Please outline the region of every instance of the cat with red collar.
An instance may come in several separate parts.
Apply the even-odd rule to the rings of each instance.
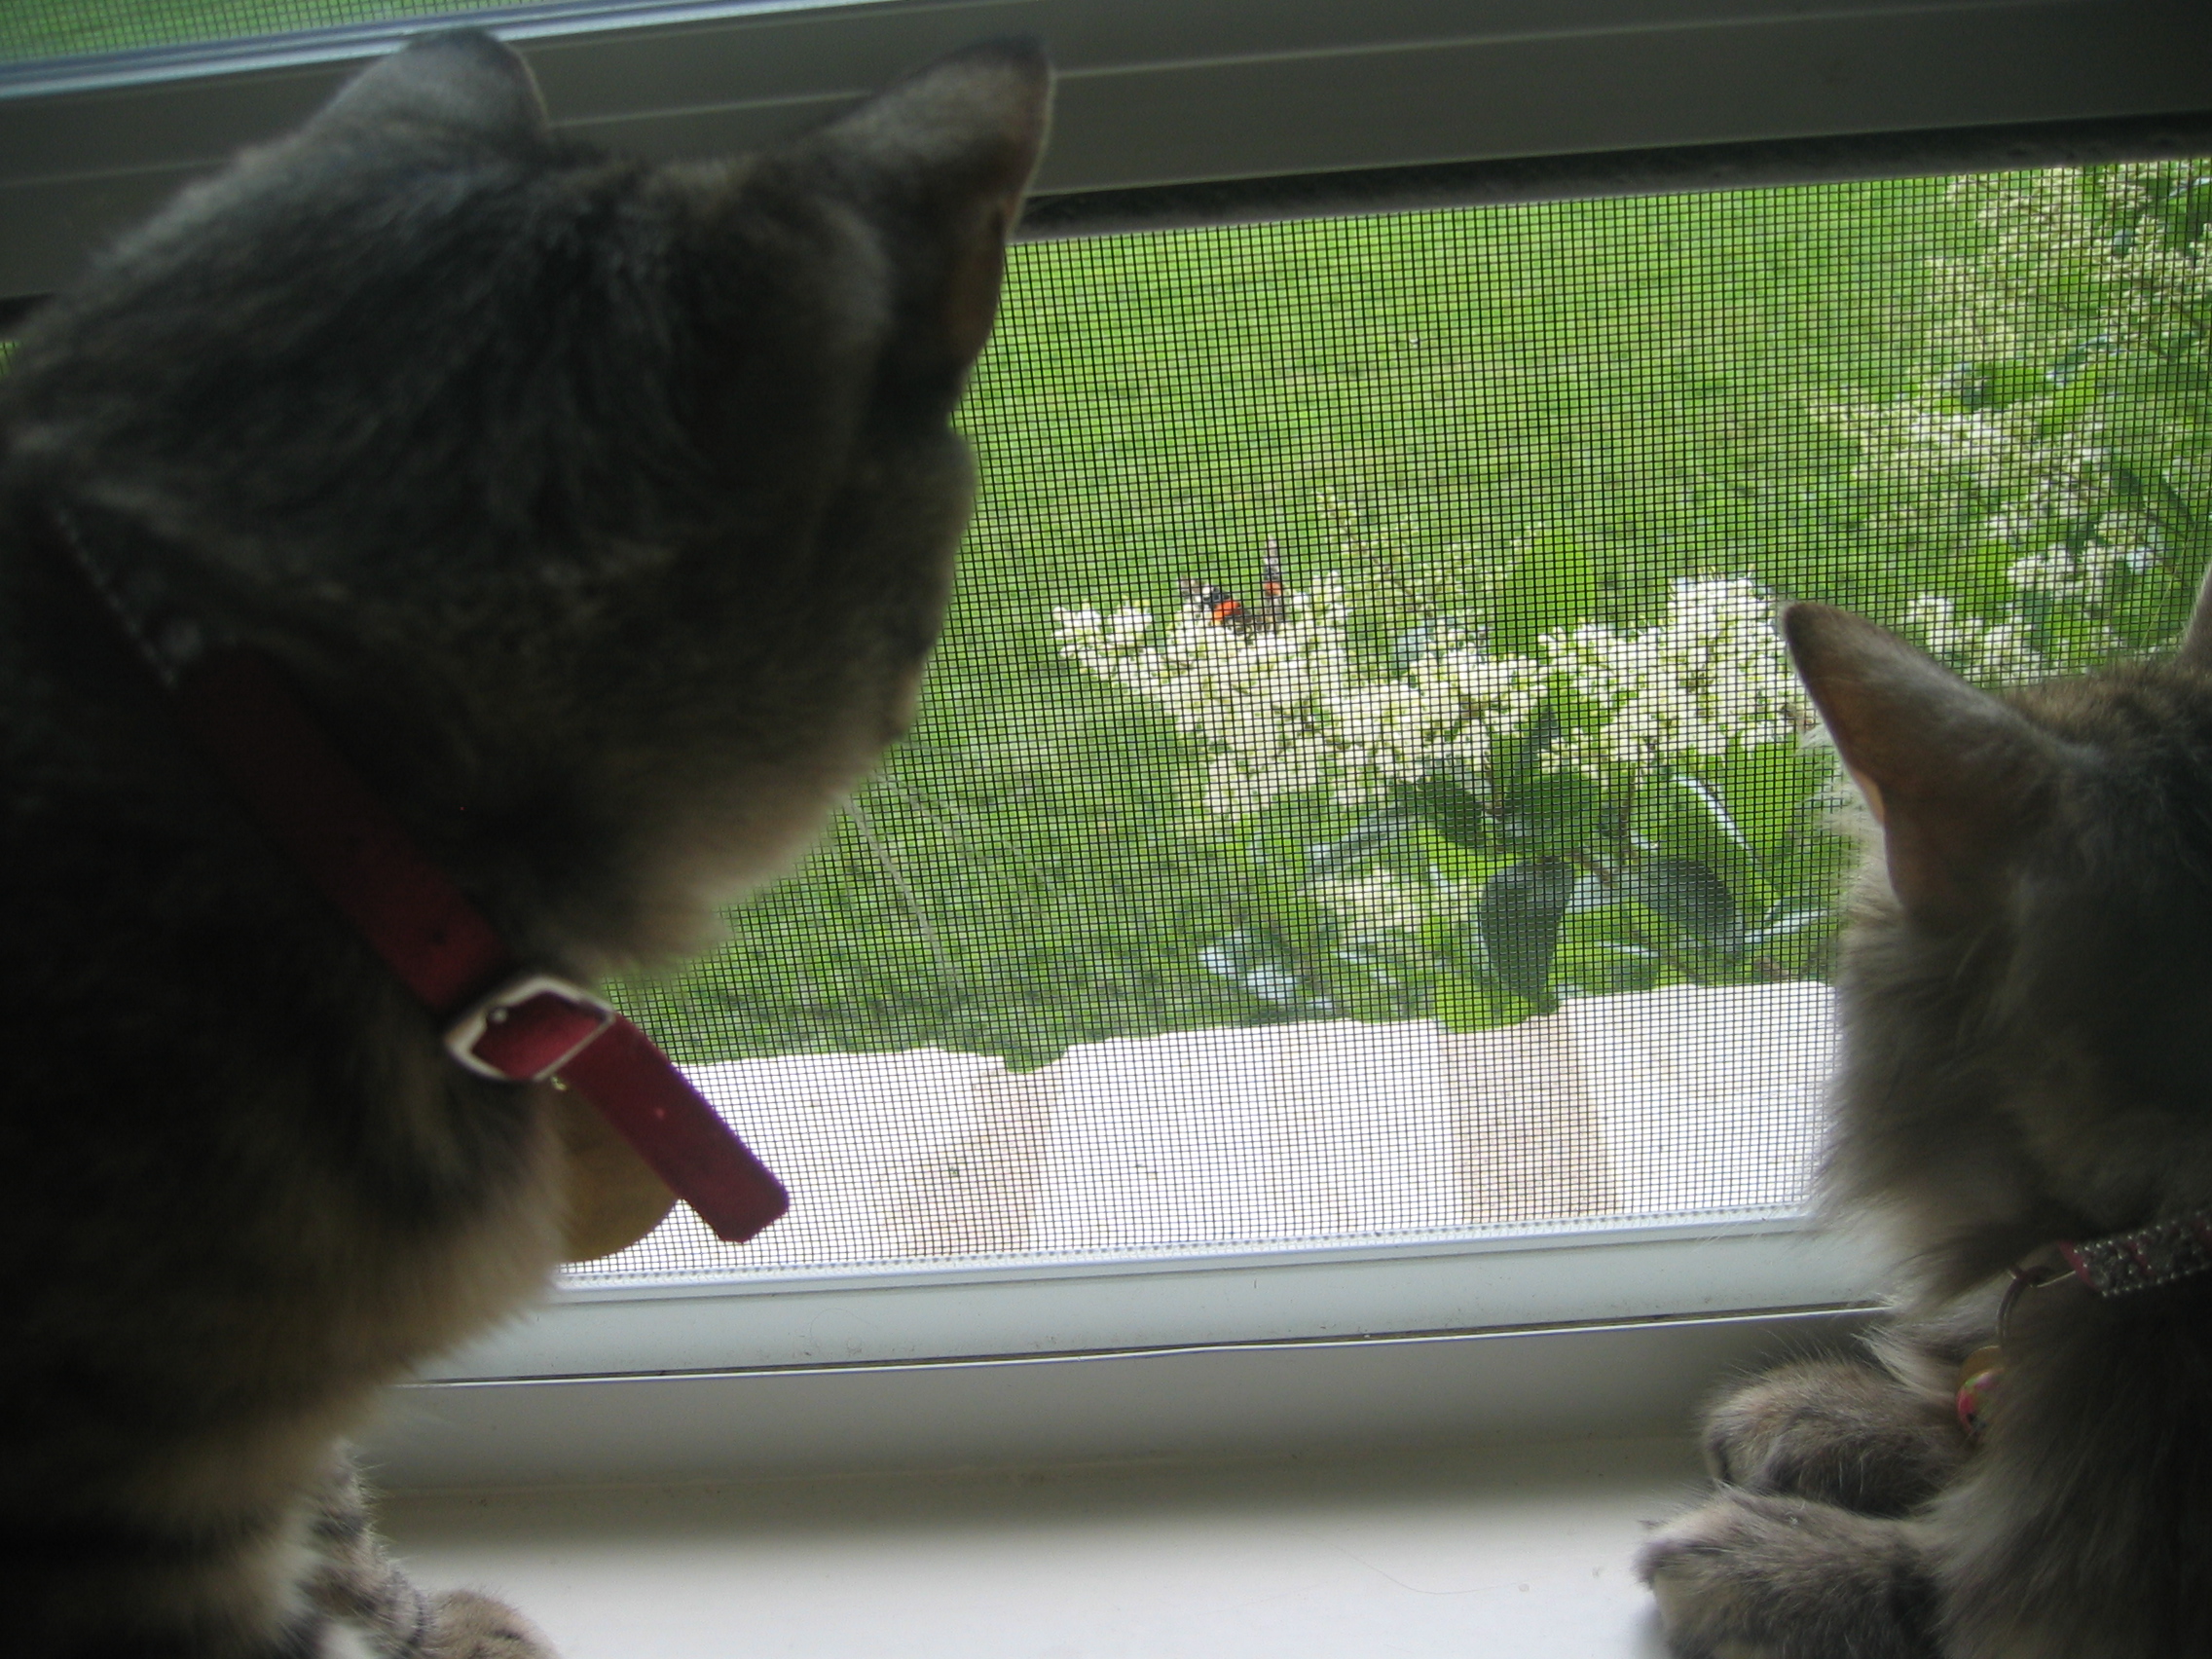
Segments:
[[[788,865],[912,717],[976,481],[949,416],[994,320],[1005,242],[1045,135],[1050,72],[1033,44],[971,48],[811,132],[745,158],[648,166],[558,138],[523,60],[483,33],[433,35],[367,69],[301,129],[193,188],[34,314],[0,388],[0,903],[8,921],[0,1024],[10,1061],[0,1124],[0,1291],[13,1338],[0,1380],[0,1597],[11,1659],[542,1659],[544,1635],[486,1595],[418,1592],[377,1545],[342,1445],[387,1384],[537,1295],[559,1261],[613,1249],[658,1220],[676,1184],[731,1238],[772,1220],[781,1195],[661,1059],[587,989],[618,968],[671,960],[716,937],[719,906]]]

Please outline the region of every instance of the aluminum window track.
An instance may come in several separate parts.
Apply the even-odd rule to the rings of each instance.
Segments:
[[[1050,43],[1062,69],[1055,135],[1040,182],[1039,233],[1084,224],[1092,198],[1088,228],[1522,194],[1609,194],[1667,178],[1675,189],[1836,170],[1932,171],[1975,154],[1994,164],[2059,154],[2169,153],[2194,147],[2212,109],[2212,9],[2192,0],[852,0],[756,4],[516,7],[472,16],[527,54],[564,132],[651,157],[710,156],[755,145],[832,114],[904,68],[984,35],[1030,32]],[[0,66],[0,298],[34,296],[65,282],[92,250],[186,182],[304,118],[356,66],[424,26],[412,22]],[[2041,150],[2017,129],[2050,128]]]

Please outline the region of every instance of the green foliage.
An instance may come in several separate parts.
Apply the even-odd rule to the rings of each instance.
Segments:
[[[1277,807],[1242,844],[1252,862],[1234,928],[1200,953],[1210,968],[1286,1009],[1376,1019],[1433,1016],[1456,1030],[1484,1029],[1555,1010],[1561,997],[1650,989],[1669,984],[1745,984],[1823,976],[1835,926],[1833,900],[1845,849],[1824,828],[1833,777],[1823,756],[1781,745],[1677,762],[1604,789],[1580,773],[1539,770],[1540,736],[1481,780],[1420,779],[1331,839],[1301,845],[1296,824],[1312,822],[1310,802]],[[1330,906],[1312,885],[1381,869],[1394,872],[1407,891],[1434,896],[1419,927],[1363,930]]]
[[[1991,238],[1984,259],[1938,268],[1936,342],[1954,355],[1914,392],[1894,401],[1862,401],[1836,418],[1862,445],[1855,498],[1883,539],[1932,549],[1957,568],[1901,592],[1892,614],[1967,674],[2001,682],[2166,645],[2182,625],[2212,549],[2212,474],[2205,442],[2212,429],[2212,268],[2204,256],[2212,189],[2205,163],[2127,164],[1963,182]]]
[[[1552,980],[1560,935],[1576,884],[1576,867],[1567,857],[1554,853],[1512,863],[1487,876],[1476,903],[1475,922],[1489,969],[1498,985],[1541,1013],[1551,1013],[1558,1007]]]
[[[682,976],[626,991],[646,1021],[689,1059],[936,1045],[1041,1064],[1074,1042],[1297,1018],[1437,1016],[1469,1028],[1524,1016],[1531,1006],[1485,977],[1486,947],[1470,914],[1374,947],[1351,944],[1310,891],[1326,847],[1346,879],[1384,866],[1417,881],[1431,860],[1461,883],[1545,854],[1548,803],[1521,796],[1497,840],[1460,847],[1441,831],[1491,835],[1468,801],[1425,819],[1394,802],[1341,809],[1285,802],[1254,824],[1215,823],[1197,800],[1201,750],[1140,701],[1063,661],[1048,631],[1054,604],[1174,603],[1177,579],[1199,576],[1249,593],[1262,541],[1276,535],[1296,585],[1341,563],[1355,588],[1357,647],[1376,674],[1434,644],[1407,636],[1482,612],[1501,622],[1497,647],[1591,617],[1630,628],[1657,614],[1675,578],[1739,571],[1777,592],[1894,609],[1901,566],[1859,542],[1849,443],[1808,410],[1852,388],[1892,397],[1913,385],[1928,256],[1974,249],[1984,233],[1937,180],[1717,196],[1567,203],[1038,244],[1014,250],[1001,325],[961,417],[981,454],[983,494],[919,727],[862,799],[880,846],[846,825],[798,873],[734,913],[732,944]],[[1819,972],[1824,910],[1792,921],[1790,896],[1820,887],[1834,852],[1799,815],[1817,778],[1785,783],[1716,758],[1694,769],[1757,848],[1756,866],[1681,783],[1655,785],[1635,801],[1631,851],[1711,864],[1747,917],[1739,957],[1698,940],[1666,911],[1579,879],[1554,952],[1553,986],[1601,990],[1670,981],[1669,952],[1710,977]]]

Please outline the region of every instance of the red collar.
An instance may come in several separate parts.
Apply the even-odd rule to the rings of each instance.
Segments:
[[[169,695],[176,717],[255,819],[427,1010],[456,1062],[481,1077],[519,1085],[553,1079],[584,1096],[720,1238],[739,1243],[755,1236],[789,1209],[787,1192],[647,1036],[586,988],[526,967],[335,749],[268,657],[247,647],[208,642],[195,622],[143,594],[122,595],[91,558],[69,516],[56,511],[57,539]]]

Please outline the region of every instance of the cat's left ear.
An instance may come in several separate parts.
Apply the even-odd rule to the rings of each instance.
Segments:
[[[508,145],[533,145],[544,141],[549,129],[547,115],[531,70],[514,52],[481,30],[458,29],[420,37],[373,65],[350,83],[301,131],[306,140],[412,129],[424,133]]]
[[[1941,932],[1970,927],[1988,912],[2010,854],[2033,820],[2035,801],[2055,777],[2061,761],[2054,741],[2008,704],[1974,687],[1896,636],[1849,612],[1824,605],[1798,604],[1785,611],[1784,629],[1796,664],[1845,762],[1883,828],[1891,884],[1910,916]]]

